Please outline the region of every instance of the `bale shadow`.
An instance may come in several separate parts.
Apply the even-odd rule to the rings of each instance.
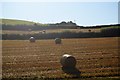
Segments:
[[[62,67],[63,72],[65,72],[66,73],[74,76],[74,78],[80,78],[81,76],[80,75],[81,73],[77,68],[73,67]]]

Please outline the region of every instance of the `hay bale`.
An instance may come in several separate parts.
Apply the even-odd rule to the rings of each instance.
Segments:
[[[59,38],[55,38],[55,43],[57,44],[61,44],[61,39]]]
[[[70,68],[75,68],[76,64],[76,60],[75,57],[71,56],[73,55],[64,54],[61,59],[60,62],[63,68],[64,67],[67,68],[65,67]]]
[[[88,31],[91,32],[90,28]]]
[[[34,37],[30,37],[29,41],[31,42],[35,42],[35,38]]]
[[[42,33],[45,34],[46,32],[47,31],[43,30]]]

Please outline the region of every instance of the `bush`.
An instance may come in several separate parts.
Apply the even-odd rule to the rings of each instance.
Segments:
[[[118,27],[115,28],[113,27],[109,28],[103,28],[101,31],[102,36],[109,37],[119,37],[120,35],[120,28]]]

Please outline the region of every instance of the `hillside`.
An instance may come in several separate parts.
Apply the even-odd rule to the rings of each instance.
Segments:
[[[20,20],[12,19],[0,19],[0,24],[13,25],[36,25],[34,24],[41,25],[47,25],[45,24],[38,23],[31,21]]]
[[[10,19],[0,19],[0,24],[2,24],[2,30],[16,30],[29,31],[29,30],[36,31],[37,30],[38,31],[42,30],[57,29],[80,29],[78,28],[83,29],[90,29],[94,28],[92,29],[99,28],[103,28],[108,27],[106,28],[111,27],[116,27],[120,26],[120,24],[116,24],[104,25],[88,26],[80,26],[75,23],[74,23],[71,21],[67,22],[63,21],[59,23],[51,24],[46,24],[38,23],[31,21],[20,20]]]
[[[5,30],[20,30],[24,31],[33,30],[37,31],[35,30],[40,30],[55,29],[76,29],[77,27],[77,25],[71,21],[67,22],[64,21],[60,23],[50,24],[43,24],[30,21],[21,20],[7,19],[0,19],[0,24],[2,24],[2,29]]]

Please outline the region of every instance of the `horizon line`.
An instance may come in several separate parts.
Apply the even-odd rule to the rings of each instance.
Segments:
[[[10,18],[0,18],[1,19],[5,19],[14,20],[27,21],[35,23],[44,24],[52,24],[61,23],[63,21],[57,22],[44,22],[44,23],[37,21],[32,20],[22,19]],[[89,25],[77,24],[77,23],[73,21],[71,22],[76,23],[77,26],[84,26],[84,27],[97,26],[107,25],[111,25],[120,24],[118,23],[111,23],[101,24],[97,24]],[[68,21],[64,21],[67,22],[72,21],[70,20]]]

